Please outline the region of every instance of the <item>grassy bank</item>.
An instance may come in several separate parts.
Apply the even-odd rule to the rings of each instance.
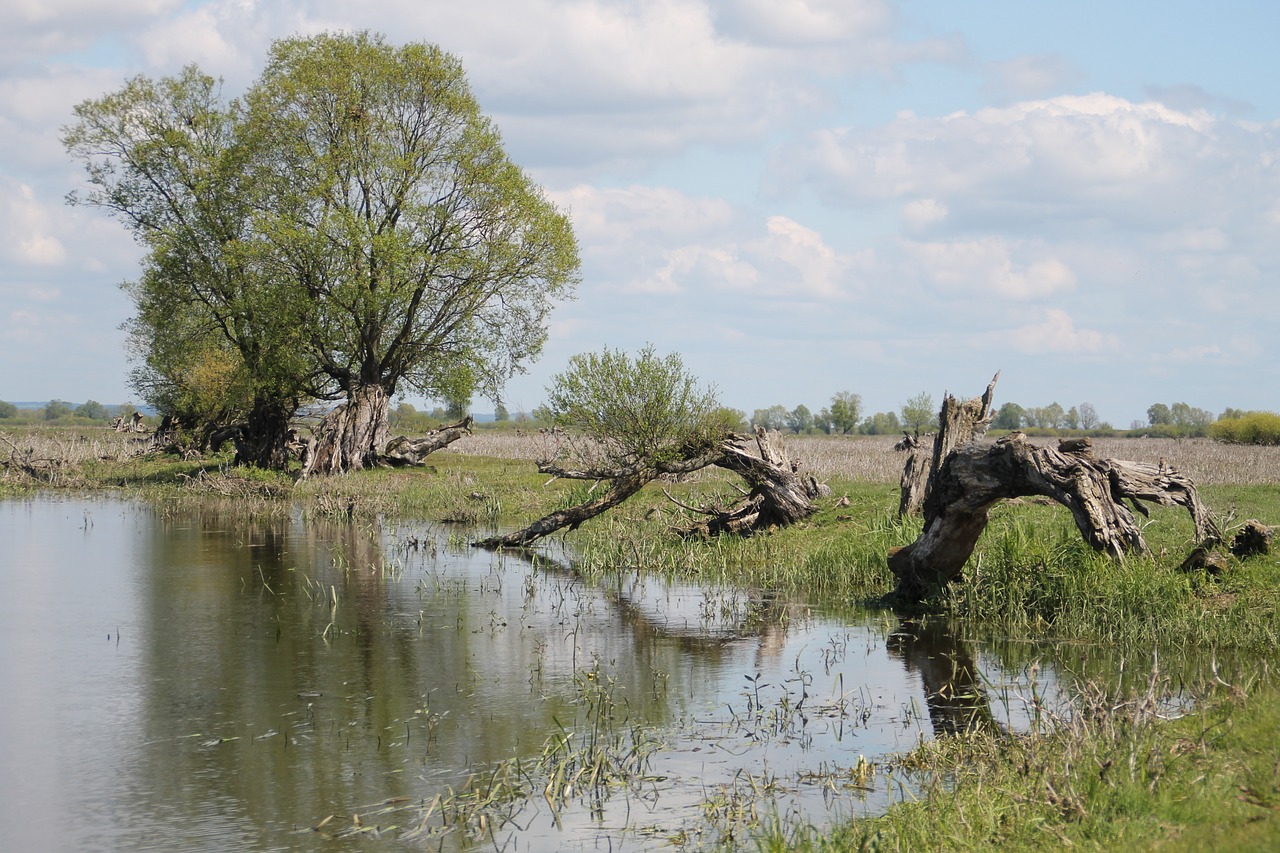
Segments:
[[[1198,712],[1174,719],[1161,718],[1157,681],[1149,692],[1121,700],[1098,690],[1085,695],[1073,716],[1047,722],[1043,731],[1013,738],[987,732],[934,740],[903,756],[899,771],[921,781],[921,796],[894,806],[883,816],[852,820],[833,830],[819,830],[793,818],[766,820],[756,838],[758,849],[772,851],[1057,850],[1066,848],[1089,850],[1274,851],[1280,837],[1280,690],[1272,682],[1216,687],[1206,692]]]

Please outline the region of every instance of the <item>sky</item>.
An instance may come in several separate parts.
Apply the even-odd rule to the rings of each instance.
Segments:
[[[122,325],[133,309],[119,285],[137,275],[140,251],[122,227],[101,210],[64,204],[86,177],[59,142],[75,104],[119,88],[132,75],[166,76],[193,62],[238,95],[256,78],[273,39],[328,31],[372,30],[396,42],[431,41],[461,59],[482,108],[498,124],[507,151],[573,219],[583,264],[576,298],[556,306],[542,357],[507,384],[505,403],[511,411],[532,410],[573,354],[605,348],[680,353],[688,369],[735,409],[824,407],[838,390],[861,394],[864,412],[894,411],[916,394],[977,396],[999,369],[996,403],[1092,405],[1104,421],[1126,428],[1156,402],[1280,411],[1280,50],[1280,5],[1270,0],[1032,3],[1021,0],[457,0],[112,0],[9,0],[0,6],[0,356],[0,400],[135,401]]]

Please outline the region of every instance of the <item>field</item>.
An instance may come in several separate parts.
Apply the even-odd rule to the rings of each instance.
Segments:
[[[853,820],[833,833],[810,828],[801,815],[775,815],[750,807],[749,844],[761,849],[868,850],[952,849],[1276,849],[1280,844],[1280,691],[1272,672],[1280,639],[1280,566],[1274,553],[1237,562],[1222,576],[1182,572],[1178,566],[1190,546],[1190,524],[1180,510],[1155,507],[1144,531],[1153,553],[1114,562],[1086,548],[1063,508],[1028,500],[998,506],[963,579],[912,615],[954,624],[961,636],[999,637],[1008,642],[1010,666],[1051,649],[1082,678],[1080,707],[1021,736],[988,731],[938,739],[901,756],[897,769],[919,781],[922,800],[895,805],[886,815]],[[227,469],[227,460],[138,456],[136,439],[102,430],[0,430],[0,495],[51,487],[130,490],[157,502],[234,499],[249,512],[282,512],[299,505],[304,513],[455,520],[479,526],[522,524],[553,508],[583,499],[591,484],[556,482],[536,473],[532,460],[554,454],[554,436],[483,430],[432,456],[426,469],[369,472],[353,477],[295,482],[283,475]],[[663,490],[687,503],[716,499],[729,484],[715,472],[652,486],[620,508],[565,535],[585,576],[623,568],[710,583],[730,583],[804,602],[882,606],[892,583],[884,556],[919,535],[919,521],[896,519],[897,481],[903,459],[890,438],[799,436],[786,441],[793,456],[834,491],[811,520],[795,527],[745,539],[687,541],[669,533],[678,512]],[[1142,461],[1164,461],[1191,477],[1228,531],[1248,517],[1280,524],[1280,448],[1225,445],[1202,439],[1097,439],[1095,455]],[[1148,666],[1125,686],[1090,679],[1093,658],[1117,654]],[[1202,677],[1168,684],[1153,658],[1175,671],[1184,656],[1212,662]],[[1192,712],[1170,716],[1163,698],[1176,690]],[[1229,672],[1216,664],[1230,658],[1250,662]]]

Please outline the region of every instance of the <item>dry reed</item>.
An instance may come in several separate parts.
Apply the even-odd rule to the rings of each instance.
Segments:
[[[1156,463],[1162,460],[1201,485],[1247,485],[1280,483],[1280,447],[1225,444],[1206,439],[1121,438],[1094,438],[1094,455],[1101,457]],[[800,436],[786,436],[786,444],[793,456],[801,462],[804,471],[821,479],[837,478],[858,481],[896,483],[901,473],[905,455],[893,450],[897,436]],[[553,438],[540,432],[480,431],[449,446],[449,452],[532,461],[554,455]],[[1053,447],[1058,439],[1050,437],[1036,437],[1033,442]]]

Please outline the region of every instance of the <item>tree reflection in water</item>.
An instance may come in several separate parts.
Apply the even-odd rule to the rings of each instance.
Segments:
[[[887,637],[886,646],[890,656],[901,660],[909,672],[918,672],[925,688],[925,698],[935,735],[953,735],[978,730],[991,730],[1001,728],[992,713],[989,699],[982,685],[978,669],[964,642],[942,621],[903,619],[896,630]]]

